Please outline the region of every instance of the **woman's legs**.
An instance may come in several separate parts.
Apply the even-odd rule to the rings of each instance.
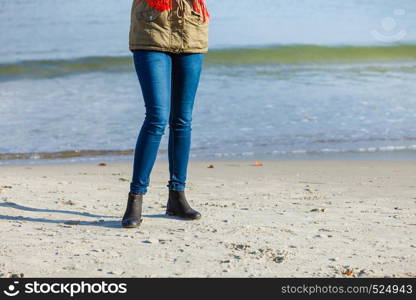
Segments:
[[[169,122],[169,147],[168,151],[170,179],[167,186],[172,190],[183,191],[185,186],[191,141],[191,133],[192,111],[201,73],[204,54],[175,54],[156,51],[139,50],[133,52],[136,71],[140,82],[146,109],[146,116],[137,140],[134,158],[132,181],[130,185],[130,192],[137,194],[145,194],[150,181],[150,175],[156,159],[161,140],[166,126]]]
[[[169,141],[168,150],[170,179],[167,186],[171,190],[184,191],[191,143],[191,132],[192,114],[195,97],[199,82],[204,56],[204,54],[172,54],[172,90],[169,121]]]
[[[150,181],[150,175],[156,159],[161,139],[169,120],[169,116],[171,96],[172,64],[171,56],[168,53],[156,51],[139,50],[133,52],[134,64],[140,83],[145,104],[146,114],[141,130],[137,140],[134,157],[133,172],[132,181],[130,185],[130,192],[137,194],[145,194]]]

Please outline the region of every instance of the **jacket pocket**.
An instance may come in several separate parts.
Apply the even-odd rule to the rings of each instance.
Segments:
[[[202,14],[199,13],[192,9],[191,9],[187,15],[186,14],[186,18],[188,22],[198,26],[199,25],[205,25]]]
[[[208,21],[206,22],[203,21],[203,16],[191,10],[188,14],[185,15],[185,28],[183,37],[186,45],[189,48],[197,50],[205,50],[208,46]]]
[[[135,1],[137,2],[137,6],[135,10],[136,12],[136,19],[140,21],[151,22],[153,22],[157,20],[160,16],[162,12],[155,9],[150,6],[146,1],[142,0],[143,1]]]
[[[155,25],[155,21],[160,17],[160,12],[155,10],[144,0],[134,0],[132,9],[131,18],[130,41],[130,45],[137,46],[155,46],[154,40],[152,36],[154,29]]]

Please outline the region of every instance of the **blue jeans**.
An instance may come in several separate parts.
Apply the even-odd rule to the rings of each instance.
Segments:
[[[185,187],[191,142],[191,127],[193,106],[202,68],[204,53],[175,53],[147,50],[133,50],[134,64],[141,87],[145,105],[146,115],[138,137],[134,155],[133,173],[130,185],[130,192],[138,194],[145,194],[150,181],[150,175],[155,162],[162,137],[169,123],[169,135],[168,150],[170,179],[167,186],[171,190],[183,191]]]

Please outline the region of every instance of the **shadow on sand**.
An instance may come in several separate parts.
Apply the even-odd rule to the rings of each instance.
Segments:
[[[31,217],[17,216],[0,215],[0,220],[16,221],[33,222],[55,224],[61,224],[64,226],[95,226],[111,228],[122,228],[121,223],[121,217],[113,216],[98,215],[85,212],[72,211],[68,210],[45,209],[29,207],[21,205],[11,202],[3,202],[5,203],[0,203],[0,207],[5,207],[12,208],[24,211],[36,212],[51,213],[67,214],[87,217],[98,218],[114,218],[118,220],[105,220],[101,219],[92,221],[86,221],[66,219],[52,219]],[[144,218],[161,218],[177,220],[181,220],[182,219],[173,216],[169,216],[165,214],[153,214],[149,215],[143,215]]]

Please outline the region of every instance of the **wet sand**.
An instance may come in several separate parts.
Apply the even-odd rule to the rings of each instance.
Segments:
[[[200,221],[184,221],[166,216],[164,212],[167,198],[168,167],[166,162],[157,162],[154,168],[148,193],[145,197],[143,223],[139,229],[124,229],[120,227],[120,220],[125,208],[132,164],[118,163],[101,166],[90,164],[0,166],[0,232],[2,239],[0,246],[0,276],[53,277],[401,277],[416,277],[416,161],[263,161],[263,166],[256,166],[250,161],[191,161],[188,174],[187,195],[189,202],[204,215]]]

